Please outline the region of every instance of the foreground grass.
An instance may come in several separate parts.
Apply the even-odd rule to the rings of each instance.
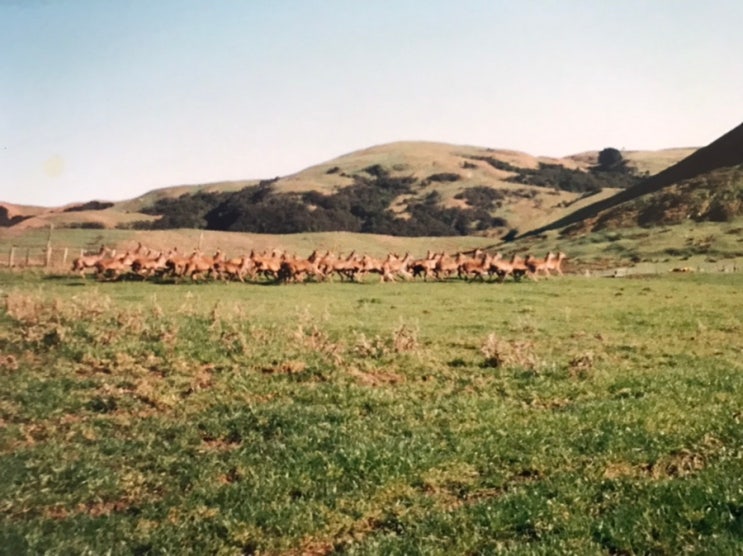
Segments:
[[[0,551],[7,553],[146,553],[433,553],[500,552],[537,553],[736,553],[743,541],[743,379],[741,357],[743,294],[738,274],[668,276],[627,280],[570,278],[519,284],[313,284],[284,287],[234,284],[162,285],[139,283],[96,284],[29,274],[2,275],[3,308],[0,312],[0,371],[5,385],[0,394],[0,459],[4,480],[0,485]]]

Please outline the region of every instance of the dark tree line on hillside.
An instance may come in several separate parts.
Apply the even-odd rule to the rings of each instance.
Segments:
[[[593,167],[587,172],[575,169],[570,169],[558,164],[540,163],[537,169],[520,168],[492,157],[482,156],[470,157],[474,160],[482,160],[497,169],[515,173],[505,181],[551,188],[577,193],[596,193],[605,187],[614,188],[628,188],[638,183],[646,176],[638,176],[628,167],[619,150],[611,147],[604,149],[599,153],[597,165]]]
[[[634,174],[624,165],[616,166],[610,169],[603,169],[600,165],[593,168],[588,172],[567,168],[561,165],[540,163],[538,169],[520,169],[517,175],[506,179],[511,182],[541,186],[577,193],[597,193],[606,187],[613,188],[628,188],[640,182],[644,178]]]
[[[486,210],[493,210],[502,206],[502,200],[506,197],[506,193],[502,190],[486,186],[474,186],[465,189],[453,197],[456,199],[461,199],[466,201],[470,206],[477,207]]]
[[[111,202],[95,201],[96,200],[77,205],[71,207],[65,208],[63,212],[91,211],[104,210],[114,206],[114,203]]]
[[[475,231],[508,225],[504,220],[490,215],[488,211],[480,207],[466,208],[444,208],[440,206],[438,194],[433,192],[421,201],[410,202],[407,207],[408,217],[400,217],[389,208],[394,199],[403,194],[412,193],[411,187],[415,180],[411,177],[392,177],[380,166],[376,165],[366,169],[362,175],[354,176],[355,183],[329,195],[313,191],[298,193],[281,193],[274,191],[272,179],[236,192],[187,194],[173,199],[161,199],[142,211],[162,216],[156,222],[138,222],[137,227],[150,229],[187,228],[264,233],[291,233],[333,231],[344,231],[405,236],[429,236],[466,235]]]
[[[7,208],[3,206],[0,206],[0,227],[9,227],[14,225],[30,217],[27,216],[15,215],[11,217],[9,212]]]

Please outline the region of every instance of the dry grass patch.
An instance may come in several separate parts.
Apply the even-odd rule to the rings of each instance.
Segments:
[[[490,333],[483,343],[480,350],[485,357],[483,362],[483,366],[497,368],[521,368],[537,373],[540,362],[535,352],[534,343],[529,340],[507,340],[500,337],[495,333]]]
[[[624,462],[615,462],[607,464],[602,477],[609,479],[619,479],[624,478],[643,479],[664,480],[676,477],[687,477],[697,473],[707,466],[705,455],[684,449],[662,457],[654,463],[638,464],[631,464]]]
[[[568,364],[568,371],[571,378],[578,379],[585,379],[591,376],[593,371],[596,359],[594,352],[590,351],[586,351],[571,358]]]
[[[419,330],[417,326],[413,326],[401,321],[399,325],[386,336],[377,334],[370,338],[363,333],[359,333],[355,344],[352,351],[355,355],[364,358],[372,358],[377,359],[396,354],[410,354],[419,353],[421,349],[421,345],[418,338],[419,334]]]
[[[307,363],[301,360],[287,360],[283,361],[278,361],[266,366],[261,367],[261,372],[265,374],[279,374],[292,375],[304,373],[308,367]]]
[[[363,371],[356,368],[350,368],[348,374],[352,377],[357,380],[358,383],[364,386],[377,387],[396,385],[405,382],[404,376],[396,373],[379,371],[375,372],[371,371]]]
[[[0,353],[0,372],[13,372],[18,370],[19,367],[18,358],[11,354],[4,354]]]

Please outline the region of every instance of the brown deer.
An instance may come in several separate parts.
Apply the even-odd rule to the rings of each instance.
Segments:
[[[557,254],[552,256],[551,258],[547,263],[547,270],[550,271],[554,270],[558,275],[563,276],[563,272],[561,268],[563,261],[567,258],[566,254],[562,252],[558,252]]]
[[[464,262],[465,258],[461,252],[458,252],[453,259],[449,254],[442,253],[441,255],[436,261],[434,268],[434,274],[438,280],[445,279],[458,271],[461,264]]]
[[[491,260],[489,267],[489,273],[495,273],[498,277],[498,281],[503,282],[509,275],[516,281],[520,281],[526,273],[527,275],[528,269],[521,258],[514,253],[509,262],[499,257]]]
[[[131,269],[131,264],[134,259],[133,254],[127,251],[123,256],[99,260],[95,265],[96,271],[96,279],[101,280],[107,279],[110,280],[116,280]]]
[[[390,253],[383,263],[383,267],[384,271],[383,278],[388,281],[394,281],[397,274],[406,280],[409,280],[413,278],[409,270],[409,267],[412,261],[411,253],[406,253],[403,258]]]
[[[171,254],[160,253],[155,256],[140,257],[134,258],[131,264],[131,268],[132,272],[145,279],[163,271],[166,269],[166,264]]]
[[[553,252],[548,252],[544,259],[537,258],[529,254],[524,261],[530,275],[535,281],[540,273],[546,277],[551,276],[549,268],[551,262],[554,256]]]
[[[108,248],[102,244],[98,252],[94,254],[81,255],[73,260],[72,271],[75,272],[79,272],[81,277],[84,279],[86,269],[95,268],[96,263],[103,259]]]
[[[183,276],[190,277],[192,281],[208,275],[213,272],[215,264],[220,263],[224,261],[224,255],[219,247],[212,257],[204,256],[197,249],[192,255],[189,260],[184,269]]]
[[[410,265],[410,269],[414,278],[422,275],[425,281],[435,274],[436,265],[441,258],[446,255],[443,253],[437,254],[429,250],[426,257],[427,258],[414,260]]]
[[[468,279],[478,278],[482,281],[484,281],[486,275],[490,275],[490,270],[492,257],[486,253],[481,253],[478,255],[470,259],[466,260],[460,264],[457,270],[459,277]]]
[[[225,261],[215,263],[214,268],[215,273],[223,280],[230,279],[236,279],[244,283],[244,277],[255,267],[250,255],[245,255],[239,259],[232,259]]]

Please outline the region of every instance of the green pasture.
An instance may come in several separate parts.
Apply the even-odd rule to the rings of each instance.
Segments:
[[[0,272],[0,469],[0,554],[177,554],[461,554],[472,553],[565,554],[737,554],[743,545],[743,277],[739,272],[675,274],[613,279],[581,276],[507,283],[313,283],[283,286],[239,283],[160,284],[130,281],[107,283],[39,272]]]

